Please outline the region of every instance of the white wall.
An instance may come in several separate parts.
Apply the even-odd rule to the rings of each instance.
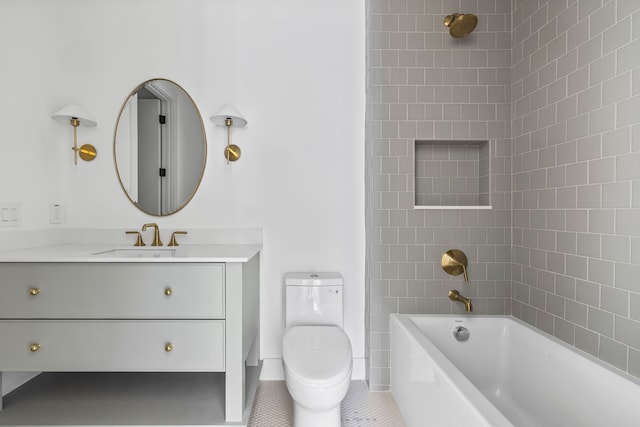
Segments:
[[[364,1],[324,0],[244,0],[56,0],[3,0],[0,4],[0,37],[2,97],[0,104],[0,201],[22,203],[22,230],[48,229],[48,203],[64,202],[67,228],[89,227],[135,229],[152,219],[131,205],[117,182],[112,156],[113,131],[119,110],[127,95],[138,83],[153,77],[166,77],[182,85],[192,95],[205,121],[208,143],[207,165],[203,183],[187,208],[168,218],[154,218],[165,232],[179,228],[262,228],[264,232],[261,303],[262,357],[280,358],[283,327],[283,273],[293,270],[338,270],[345,276],[346,330],[351,338],[355,357],[364,357],[364,104],[365,96]],[[79,143],[93,143],[99,151],[96,161],[72,166],[72,129],[50,119],[51,113],[71,102],[83,105],[98,122],[97,128],[79,128]],[[246,128],[233,129],[232,140],[243,149],[243,158],[228,167],[222,155],[227,133],[207,119],[225,103],[234,104],[250,122]]]

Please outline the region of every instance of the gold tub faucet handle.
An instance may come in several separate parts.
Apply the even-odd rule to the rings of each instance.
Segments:
[[[464,279],[465,283],[469,281],[468,276],[468,261],[466,255],[461,250],[457,249],[453,249],[445,252],[442,257],[441,262],[441,266],[445,272],[451,275],[456,276],[463,274]]]

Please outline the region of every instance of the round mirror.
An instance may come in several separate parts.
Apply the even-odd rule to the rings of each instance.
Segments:
[[[156,216],[164,216],[173,214],[187,205],[194,195],[201,181],[204,171],[206,159],[206,140],[202,118],[193,100],[185,90],[174,82],[164,79],[152,79],[144,82],[135,88],[127,97],[120,111],[114,134],[114,157],[117,175],[124,191],[133,204],[145,213]]]

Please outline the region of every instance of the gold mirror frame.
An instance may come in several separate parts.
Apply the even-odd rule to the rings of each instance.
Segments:
[[[123,191],[132,204],[145,213],[154,216],[167,216],[179,212],[193,199],[202,181],[206,165],[207,151],[206,133],[202,116],[194,100],[184,88],[172,80],[161,78],[155,78],[144,81],[133,89],[126,97],[121,107],[115,124],[113,140],[113,152],[116,175]],[[131,168],[138,170],[136,162],[131,161],[127,164],[119,164],[118,146],[119,130],[124,133],[129,128],[124,125],[120,130],[121,125],[125,120],[122,114],[130,108],[129,104],[132,98],[154,84],[158,86],[169,88],[185,98],[181,100],[183,108],[187,106],[193,109],[192,121],[198,123],[191,127],[194,133],[201,135],[201,140],[196,141],[195,151],[199,151],[201,142],[201,156],[191,159],[190,164],[181,166],[200,172],[192,175],[193,187],[189,195],[169,201],[161,201],[158,209],[152,209],[139,202],[140,197],[132,194],[134,185],[124,179],[125,172],[132,176]],[[177,145],[187,143],[192,139],[174,137],[173,151],[177,150]],[[173,159],[173,168],[166,173],[180,174],[177,163],[177,159]],[[130,136],[128,149],[137,150],[133,145],[137,145],[137,141],[133,142],[134,136]],[[172,124],[173,132],[177,132],[178,126]],[[164,203],[168,203],[171,207],[164,209]],[[166,169],[164,165],[159,163],[157,167]],[[172,193],[178,193],[177,189],[173,188]],[[170,121],[172,117],[167,117],[166,122]],[[173,111],[177,108],[174,104]],[[130,192],[128,187],[133,188]],[[129,136],[134,132],[130,131]],[[136,187],[137,192],[140,187]]]

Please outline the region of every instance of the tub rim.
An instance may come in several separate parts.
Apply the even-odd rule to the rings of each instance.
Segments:
[[[621,369],[604,361],[585,351],[564,341],[549,333],[532,325],[529,323],[512,315],[491,315],[457,314],[404,314],[394,313],[390,316],[400,319],[406,318],[409,319],[411,324],[416,325],[410,318],[419,317],[446,318],[459,318],[468,321],[475,319],[482,319],[489,318],[509,320],[524,327],[533,332],[543,336],[558,344],[566,349],[579,355],[609,371],[620,376],[636,385],[640,386],[640,378],[636,377]],[[434,347],[439,351],[438,347]]]

